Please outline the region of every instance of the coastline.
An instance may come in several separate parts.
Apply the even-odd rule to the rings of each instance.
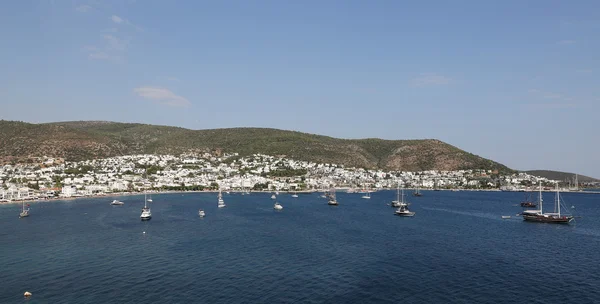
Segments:
[[[48,203],[58,201],[71,201],[81,199],[104,198],[125,197],[129,196],[144,195],[144,192],[120,192],[118,193],[110,193],[98,195],[94,195],[70,197],[59,197],[47,199],[16,200],[10,201],[4,201],[0,202],[0,206],[5,205],[21,204],[24,202],[29,204]],[[503,191],[499,189],[440,189],[437,191],[466,192],[513,192],[520,193],[525,191]],[[158,191],[148,192],[145,194],[174,194],[197,193],[217,193],[220,191],[212,190],[194,190],[192,191]],[[293,193],[302,194],[321,193],[321,190],[306,190],[304,191],[278,191],[281,193]],[[600,194],[600,191],[561,191],[561,193]],[[250,194],[255,193],[272,193],[275,191],[255,191],[249,191]],[[346,191],[351,188],[345,187],[336,188],[336,191]],[[395,189],[383,189],[376,191],[369,191],[372,193],[382,191],[395,191]],[[432,192],[437,192],[431,189],[423,189],[423,191]],[[241,193],[244,191],[229,191],[232,193]],[[357,191],[349,194],[358,194],[362,192]],[[542,192],[555,192],[552,190],[545,190]],[[404,190],[412,190],[412,188],[407,188]]]

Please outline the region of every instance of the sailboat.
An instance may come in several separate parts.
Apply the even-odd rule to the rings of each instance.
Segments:
[[[523,207],[529,207],[533,208],[537,207],[537,204],[534,202],[533,201],[527,193],[525,195],[525,200],[520,203],[520,206]]]
[[[399,206],[397,210],[395,211],[395,215],[409,217],[411,217],[415,215],[415,212],[410,211],[408,208],[408,202],[407,204],[404,200],[404,193],[402,189],[401,199],[402,200],[398,199],[398,203],[397,205]]]
[[[421,191],[420,193],[420,189],[418,186],[413,193],[413,196],[417,196],[418,197],[422,196]]]
[[[21,210],[19,217],[21,218],[30,216],[29,215],[29,204],[27,204],[28,209],[25,209],[25,202],[23,202],[22,207],[22,212]]]
[[[561,208],[560,195],[559,190],[558,183],[556,184],[555,207],[556,212],[550,213],[549,212],[545,213],[543,209],[542,190],[541,183],[540,181],[539,190],[539,210],[527,210],[523,211],[522,216],[525,221],[538,222],[549,223],[568,224],[575,218],[571,215],[567,215],[561,214]]]
[[[272,194],[271,199],[276,199],[276,195],[274,194]]]
[[[336,194],[335,189],[331,189],[331,191],[329,195],[328,205],[337,206],[339,204],[336,199]]]
[[[369,199],[371,198],[370,193],[370,191],[366,190],[365,189],[366,193],[361,197],[364,199]]]
[[[147,202],[148,202],[147,197],[145,192],[144,203],[145,203],[143,209],[142,207],[142,212],[140,216],[141,220],[144,221],[150,220],[152,216],[150,207],[148,207]]]
[[[397,192],[397,199],[391,202],[391,207],[395,208],[399,208],[403,203],[404,205],[403,196],[404,198],[403,193],[402,191],[402,202],[400,199],[400,183],[398,183]]]
[[[219,190],[218,199],[218,208],[222,208],[226,206],[222,197],[222,193],[220,188]]]
[[[291,197],[296,198],[298,197],[297,192],[294,192],[294,195],[293,193]]]
[[[150,197],[146,200],[149,202],[153,202],[151,195],[148,196]]]

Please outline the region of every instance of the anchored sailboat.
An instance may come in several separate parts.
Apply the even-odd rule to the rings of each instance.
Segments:
[[[142,208],[142,212],[140,216],[141,220],[144,221],[150,220],[152,216],[150,207],[147,204],[148,200],[147,199],[146,193],[145,192],[144,201],[144,207]]]
[[[543,209],[542,190],[541,183],[540,181],[539,190],[539,210],[527,210],[523,211],[522,216],[525,221],[538,222],[549,223],[568,224],[575,218],[571,215],[561,214],[561,210],[562,206],[561,204],[558,183],[556,184],[555,205],[555,212],[544,212]]]
[[[22,207],[22,212],[21,210],[19,217],[21,218],[30,216],[29,215],[29,204],[27,204],[28,209],[25,209],[25,202],[23,202]]]
[[[218,208],[222,208],[226,206],[222,197],[222,193],[220,188],[219,190],[218,199]]]
[[[398,200],[398,204],[397,205],[399,206],[397,210],[396,210],[394,215],[411,217],[415,215],[415,212],[410,211],[408,208],[408,202],[407,204],[404,200],[404,193],[402,189],[401,199]]]
[[[336,206],[340,205],[339,204],[336,199],[336,193],[335,189],[331,189],[329,196],[328,205]]]

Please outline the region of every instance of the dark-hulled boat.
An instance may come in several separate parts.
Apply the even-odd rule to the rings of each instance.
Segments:
[[[525,221],[547,223],[568,224],[575,218],[571,215],[561,214],[561,207],[560,196],[557,182],[556,189],[556,212],[551,213],[543,212],[543,204],[541,186],[540,182],[539,198],[539,202],[540,210],[527,210],[523,211],[522,216]]]

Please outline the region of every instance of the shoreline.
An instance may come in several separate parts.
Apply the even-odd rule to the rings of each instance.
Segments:
[[[80,199],[105,198],[122,197],[144,195],[144,192],[120,192],[118,193],[110,193],[98,195],[94,195],[71,197],[60,197],[45,199],[14,200],[12,201],[1,201],[0,205],[9,205],[27,203],[47,203],[57,201],[70,201]],[[423,191],[432,192],[442,191],[459,192],[513,192],[517,193],[538,192],[536,191],[503,191],[499,189],[441,189],[437,190],[429,189],[423,189]],[[168,194],[202,193],[217,193],[220,191],[212,190],[194,190],[192,191],[161,191],[147,192],[148,195],[157,194],[157,195]],[[306,190],[302,191],[278,191],[281,193],[291,194],[292,193],[301,194],[322,193],[322,190]],[[600,194],[600,191],[583,191],[561,191],[561,193],[599,194]],[[249,191],[250,194],[255,193],[274,193],[275,191],[256,191]],[[346,193],[347,187],[335,188],[339,192]],[[389,188],[391,189],[383,189],[376,191],[369,191],[372,193],[382,191],[395,191],[396,189]],[[245,191],[226,191],[224,192],[237,193],[242,193]],[[551,193],[556,192],[552,190],[544,190],[543,193]],[[349,194],[359,194],[364,192],[357,191]],[[413,190],[413,188],[407,188],[404,190]]]

